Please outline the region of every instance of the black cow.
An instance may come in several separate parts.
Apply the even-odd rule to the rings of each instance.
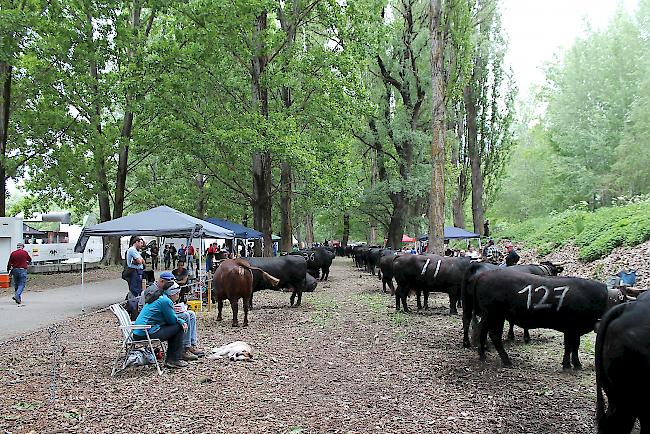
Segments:
[[[564,270],[561,265],[545,261],[540,264],[525,264],[510,266],[508,269],[530,274],[542,276],[556,276]],[[461,287],[461,293],[480,273],[501,268],[497,265],[485,262],[478,263],[474,261],[469,267],[464,277]],[[509,330],[507,335],[509,340],[514,340],[514,325],[511,321],[509,324]],[[524,342],[529,344],[530,340],[529,329],[524,329]],[[464,328],[469,326],[469,324],[464,324]],[[468,331],[464,330],[465,334]]]
[[[393,283],[393,262],[397,255],[402,256],[398,253],[394,253],[393,255],[387,255],[380,258],[379,266],[380,272],[380,277],[382,280],[382,288],[385,294],[387,285],[390,289],[390,296],[395,295],[395,289]]]
[[[465,257],[444,257],[436,255],[418,255],[406,254],[395,258],[393,262],[393,274],[397,283],[395,295],[396,299],[396,310],[400,309],[400,299],[404,311],[409,311],[406,300],[411,289],[417,293],[417,307],[421,310],[420,294],[424,291],[424,308],[428,310],[428,296],[430,291],[448,293],[450,301],[450,314],[457,314],[457,303],[460,297],[460,288],[465,273],[470,264],[470,259]]]
[[[470,346],[466,327],[474,316],[482,317],[478,326],[479,334],[479,355],[481,360],[485,360],[485,346],[488,332],[504,366],[512,366],[511,362],[502,345],[503,321],[508,320],[523,328],[550,328],[564,333],[564,347],[563,368],[569,369],[572,363],[575,370],[581,367],[578,355],[580,336],[593,330],[595,325],[607,309],[608,294],[605,284],[591,280],[573,277],[545,277],[522,273],[508,268],[483,272],[469,285],[463,290],[463,300],[464,346]]]
[[[352,253],[355,263],[355,267],[359,269],[361,268],[365,268],[367,259],[367,255],[369,248],[365,246],[354,246]]]
[[[306,273],[306,281],[305,288],[304,292],[314,292],[318,284],[318,281],[312,276],[308,273]]]
[[[367,267],[373,276],[375,275],[375,268],[379,268],[378,276],[380,280],[382,278],[381,273],[380,263],[380,259],[385,256],[394,256],[396,252],[392,249],[378,248],[370,248],[367,254]]]
[[[330,268],[335,255],[333,252],[328,249],[323,247],[303,250],[296,252],[292,252],[288,255],[302,255],[307,262],[307,267],[309,274],[318,279],[320,275],[320,280],[327,280],[329,275]],[[322,269],[322,275],[320,274]]]
[[[297,295],[297,301],[295,307],[300,306],[301,302],[302,293],[306,288],[307,262],[300,256],[287,255],[278,257],[259,257],[243,258],[250,263],[250,264],[263,270],[274,277],[280,280],[276,287],[279,288],[287,288],[292,290],[292,294],[290,298],[290,303],[293,307]],[[253,270],[253,292],[265,289],[269,289],[268,283],[262,278],[262,274]]]
[[[641,421],[641,433],[646,433],[650,428],[650,418],[647,411],[650,405],[649,393],[650,385],[650,313],[650,293],[639,296],[636,302],[621,304],[608,311],[599,325],[595,348],[595,363],[597,394],[597,402],[596,406],[598,433],[630,433],[637,418]],[[607,410],[606,412],[603,391],[607,394]]]

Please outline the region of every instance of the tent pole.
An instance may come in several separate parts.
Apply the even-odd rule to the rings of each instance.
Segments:
[[[85,259],[85,248],[83,252],[82,250],[81,263],[81,311],[85,313],[85,286],[84,275],[85,269],[84,265]]]
[[[202,273],[203,269],[202,268],[202,255],[204,240],[203,236],[200,237],[199,248],[199,258],[198,262],[197,275],[199,283],[200,297],[201,299],[200,308],[201,312],[203,310],[202,297],[201,279],[200,277]]]

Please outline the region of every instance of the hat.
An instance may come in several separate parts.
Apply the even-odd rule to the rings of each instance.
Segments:
[[[175,276],[171,272],[167,271],[163,272],[159,275],[160,280],[161,279],[171,281],[175,280]]]
[[[176,294],[180,293],[180,286],[175,282],[173,282],[169,288],[165,288],[165,291],[168,296],[176,295]]]
[[[18,248],[24,247],[25,245],[24,243],[20,242],[18,242],[17,245]]]

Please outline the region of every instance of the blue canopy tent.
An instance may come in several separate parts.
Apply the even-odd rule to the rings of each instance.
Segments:
[[[240,224],[229,221],[224,219],[216,218],[207,218],[206,221],[213,224],[220,226],[229,230],[234,233],[234,238],[243,239],[262,239],[264,234],[254,229],[246,227]]]
[[[445,226],[444,229],[444,240],[459,239],[469,239],[476,238],[481,239],[479,234],[467,231],[461,228],[453,227],[449,227]],[[428,241],[428,234],[424,234],[418,237],[418,241]]]
[[[232,231],[234,234],[234,240],[239,239],[243,240],[245,251],[245,255],[248,256],[248,240],[263,240],[263,234],[255,229],[249,228],[240,224],[229,221],[225,219],[215,218],[207,218],[206,221],[213,224],[220,226]],[[235,243],[234,241],[232,248],[235,254]]]
[[[471,232],[461,228],[444,226],[444,241],[463,239],[470,239],[477,238],[479,241],[479,249],[481,249],[481,239],[479,234]],[[417,238],[420,245],[424,242],[428,241],[428,234],[423,234]],[[421,247],[417,250],[420,251]]]

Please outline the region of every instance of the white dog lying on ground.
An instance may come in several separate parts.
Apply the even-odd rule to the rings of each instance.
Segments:
[[[231,361],[252,361],[253,357],[253,352],[251,347],[248,343],[241,341],[236,341],[220,347],[216,347],[211,350],[212,354],[208,355],[207,358],[212,359],[224,358],[227,357]]]

